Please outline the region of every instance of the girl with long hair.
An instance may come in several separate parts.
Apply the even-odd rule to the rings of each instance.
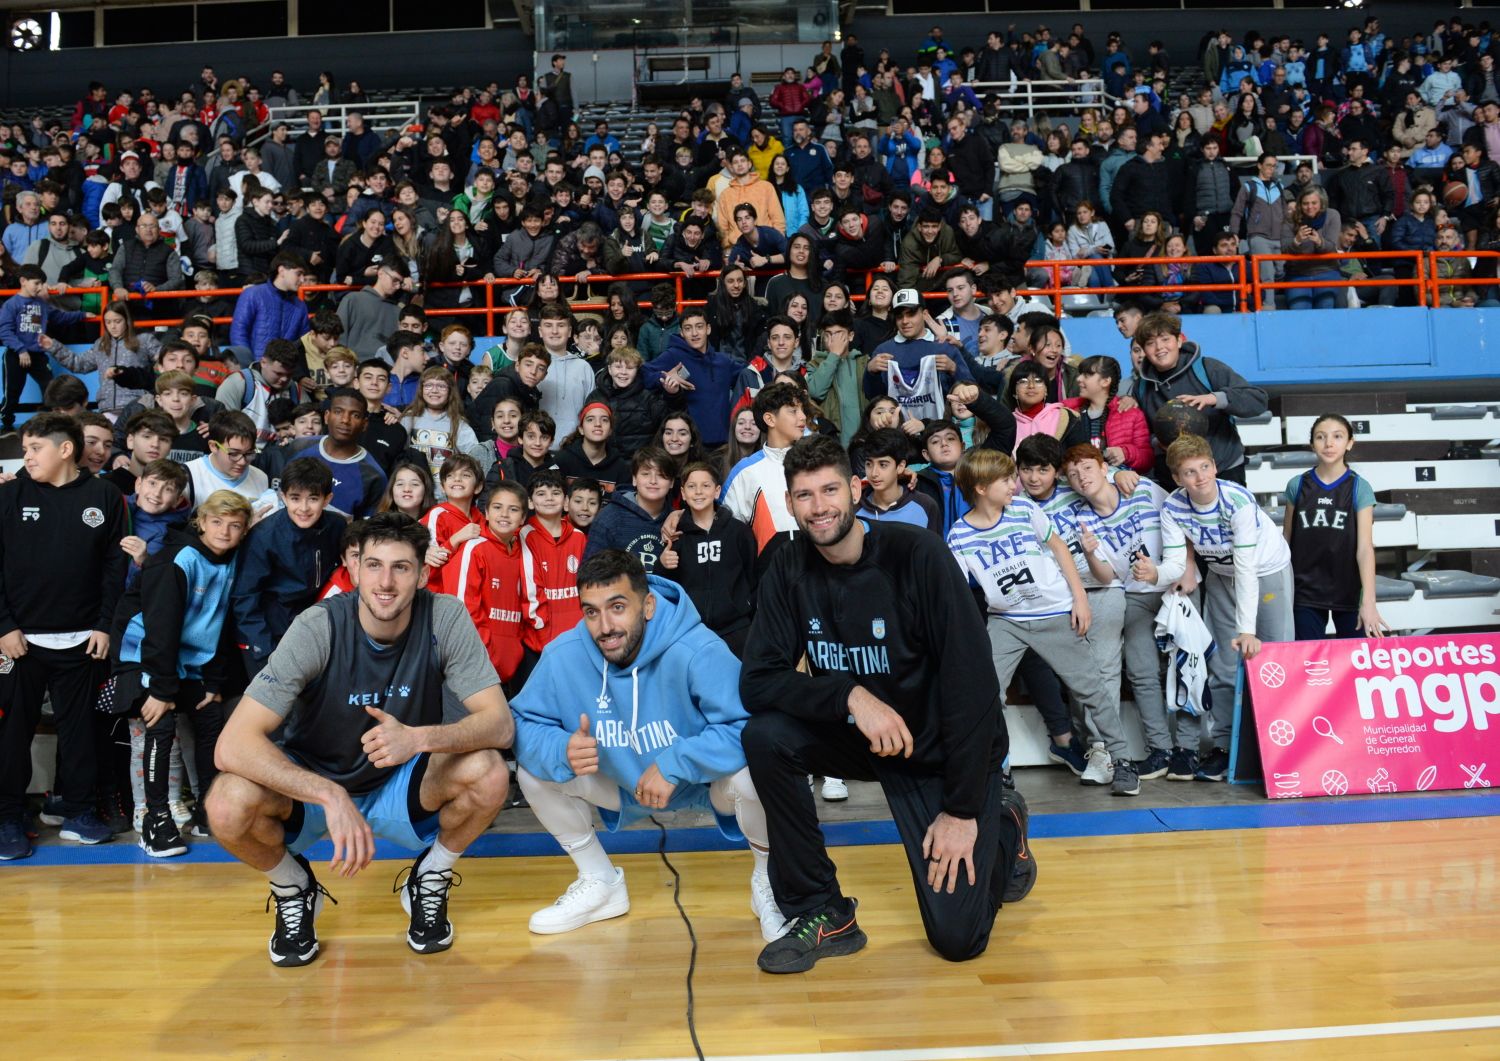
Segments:
[[[480,463],[483,474],[494,458],[494,450],[481,444],[464,416],[462,388],[457,384],[451,371],[442,365],[424,369],[420,377],[417,395],[402,413],[400,424],[408,431],[409,447],[426,457],[431,479],[440,484],[442,466],[453,453],[466,453]],[[445,500],[439,486],[435,492],[436,500]]]

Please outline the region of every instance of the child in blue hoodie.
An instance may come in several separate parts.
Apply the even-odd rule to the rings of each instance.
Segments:
[[[47,277],[40,266],[28,264],[18,270],[19,294],[11,297],[0,308],[0,346],[4,346],[4,398],[0,405],[0,430],[12,432],[25,381],[28,374],[43,389],[51,379],[52,373],[46,354],[58,343],[46,333],[54,325],[66,326],[84,321],[86,314],[81,311],[56,310],[45,299]]]
[[[765,812],[750,780],[739,738],[748,718],[738,693],[740,665],[722,640],[705,627],[683,587],[647,574],[637,557],[614,548],[585,560],[576,578],[585,621],[550,643],[515,702],[517,778],[537,817],[574,861],[579,875],[555,903],[531,916],[531,932],[552,935],[625,914],[630,909],[623,871],[613,866],[594,833],[593,808],[611,832],[659,811],[709,810],[726,837],[748,840],[752,849],[751,904],[768,943],[782,936],[786,925],[770,888]]]
[[[140,844],[151,857],[179,856],[187,850],[168,806],[168,759],[176,732],[175,712],[191,712],[195,721],[200,779],[205,790],[212,779],[213,749],[224,723],[223,701],[228,677],[224,666],[231,657],[224,639],[229,598],[236,571],[237,550],[252,517],[248,500],[231,491],[219,490],[198,506],[192,531],[174,529],[164,547],[148,560],[137,583],[121,600],[112,637],[115,710],[140,715],[146,726],[145,817]]]
[[[588,538],[583,556],[585,560],[607,549],[622,549],[639,559],[648,574],[654,571],[662,548],[662,527],[671,509],[669,499],[677,474],[676,462],[663,448],[648,445],[636,451],[631,461],[632,489],[615,493],[587,528]]]

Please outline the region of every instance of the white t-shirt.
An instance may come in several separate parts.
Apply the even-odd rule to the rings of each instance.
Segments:
[[[972,511],[954,523],[946,539],[961,568],[984,593],[990,613],[1023,623],[1072,613],[1072,592],[1046,544],[1056,530],[1042,508],[1028,498],[1017,497],[1007,506],[994,526],[982,529],[969,522],[975,517]]]

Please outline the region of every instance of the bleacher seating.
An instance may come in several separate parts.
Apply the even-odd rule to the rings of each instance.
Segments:
[[[1377,597],[1383,616],[1400,632],[1493,626],[1500,607],[1500,577],[1478,568],[1500,567],[1500,460],[1492,456],[1469,458],[1500,438],[1500,407],[1487,403],[1407,404],[1404,394],[1389,392],[1379,395],[1322,395],[1317,399],[1322,408],[1345,410],[1357,433],[1350,465],[1369,481],[1377,496],[1374,530],[1379,569]],[[1315,462],[1305,444],[1316,416],[1305,412],[1309,403],[1300,396],[1283,401],[1296,409],[1281,418],[1268,413],[1238,425],[1247,448],[1246,480],[1278,526],[1285,516],[1281,498],[1289,479]]]

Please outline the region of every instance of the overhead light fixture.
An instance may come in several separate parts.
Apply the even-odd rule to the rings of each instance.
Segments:
[[[28,51],[35,50],[42,46],[44,38],[44,31],[38,20],[30,16],[22,16],[11,22],[10,43],[13,49],[19,51]]]

